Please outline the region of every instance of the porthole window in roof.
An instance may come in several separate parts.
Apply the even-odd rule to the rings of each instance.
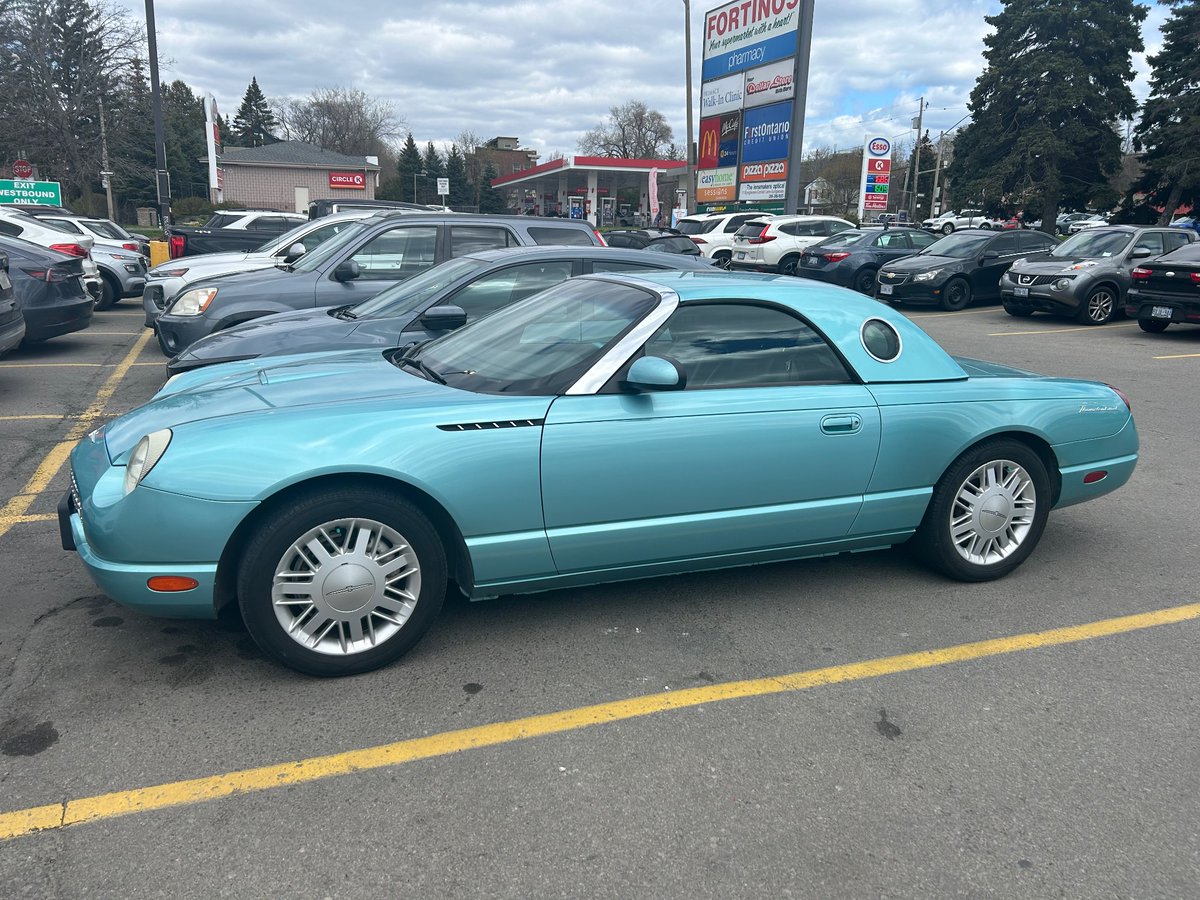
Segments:
[[[874,318],[866,320],[861,329],[861,337],[864,348],[872,358],[885,363],[892,362],[898,358],[902,350],[901,338],[892,325],[883,320]]]

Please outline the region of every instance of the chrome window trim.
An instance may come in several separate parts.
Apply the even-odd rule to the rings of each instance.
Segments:
[[[680,302],[678,294],[673,290],[632,277],[621,281],[649,290],[659,296],[661,302],[622,338],[570,387],[564,392],[566,396],[591,395],[600,390],[639,347],[646,343],[677,309]]]
[[[871,358],[883,364],[891,364],[900,358],[903,352],[903,339],[898,329],[885,319],[878,317],[872,317],[865,320],[860,327],[860,341],[864,349]],[[896,337],[897,349],[895,355],[889,359],[882,358],[874,353],[868,345],[865,335],[866,328],[871,324],[877,322],[882,324]]]

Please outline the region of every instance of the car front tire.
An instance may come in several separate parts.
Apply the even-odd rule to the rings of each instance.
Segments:
[[[732,268],[732,254],[729,252],[723,252],[714,254],[715,266],[720,269],[728,271]]]
[[[944,235],[948,235],[952,233],[956,229],[952,223],[947,223],[942,226],[941,230]]]
[[[238,572],[238,602],[248,631],[264,653],[284,665],[312,676],[339,676],[366,672],[394,662],[419,641],[439,613],[448,584],[445,549],[435,528],[417,507],[399,495],[357,487],[316,490],[279,507],[258,524],[246,546]]]
[[[96,298],[94,302],[94,309],[98,311],[103,311],[111,308],[120,300],[121,293],[119,288],[109,276],[101,275],[101,292],[100,297]]]
[[[1113,289],[1102,284],[1089,293],[1077,313],[1077,320],[1086,325],[1102,325],[1112,320],[1116,314],[1118,303],[1117,297]]]
[[[797,271],[799,263],[799,257],[794,255],[783,258],[779,264],[779,270],[780,274],[790,276],[797,276]]]
[[[960,277],[956,277],[949,280],[942,290],[941,299],[939,305],[943,310],[952,311],[958,311],[969,305],[972,295],[970,284],[964,279]]]
[[[877,280],[877,270],[873,269],[861,269],[854,275],[853,286],[855,290],[866,295],[870,296],[874,294]]]
[[[932,568],[955,580],[974,582],[997,579],[1013,571],[1032,553],[1044,530],[1051,502],[1050,478],[1040,457],[1025,444],[1009,439],[996,439],[965,452],[946,471],[936,485],[926,514],[913,539],[914,549]]]

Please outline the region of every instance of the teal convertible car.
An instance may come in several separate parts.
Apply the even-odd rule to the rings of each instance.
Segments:
[[[299,355],[229,363],[177,375],[150,402],[86,436],[71,454],[72,488],[59,507],[64,547],[78,553],[100,588],[128,607],[159,616],[214,617],[223,605],[236,603],[254,640],[273,658],[304,673],[335,675],[366,671],[397,659],[430,628],[451,582],[471,598],[875,548],[909,542],[934,568],[952,578],[977,582],[1008,574],[1034,550],[1051,510],[1105,495],[1127,482],[1137,461],[1138,438],[1126,398],[1105,384],[1050,377],[951,356],[902,314],[850,291],[784,277],[699,273],[599,274],[570,280],[415,349]]]

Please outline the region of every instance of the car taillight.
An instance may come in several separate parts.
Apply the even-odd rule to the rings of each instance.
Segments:
[[[703,245],[707,243],[707,241],[699,237],[692,236],[691,239],[695,244],[699,245]]]
[[[1124,392],[1112,385],[1106,385],[1118,395],[1130,411],[1132,410],[1130,399]]]
[[[833,252],[829,253],[823,254],[823,258],[828,262],[837,262],[847,258],[850,256],[850,252]]]
[[[1190,272],[1190,278],[1193,284],[1200,285],[1200,272]]]
[[[768,235],[769,226],[764,226],[764,227],[758,236],[749,239],[748,243],[753,244],[763,244],[775,239],[775,235]]]
[[[52,267],[43,269],[33,268],[21,268],[27,275],[36,280],[48,283],[61,283],[67,281],[70,276],[66,271]]]
[[[609,246],[601,234],[598,230],[592,229],[599,246],[605,247]],[[182,238],[180,238],[180,250],[182,253]],[[173,258],[176,256],[181,254],[172,253]],[[172,237],[172,241],[176,240]]]
[[[69,255],[84,258],[89,258],[89,251],[84,247],[78,244],[71,243],[50,244],[49,249]]]
[[[184,249],[184,238],[181,236],[171,236],[168,241],[169,245],[169,255],[172,259],[182,257]]]
[[[1135,267],[1131,273],[1131,278],[1134,280],[1144,281],[1149,279],[1151,275],[1151,270],[1143,267]]]
[[[126,250],[134,252],[140,252],[140,247],[137,243],[133,242],[126,242],[121,244],[121,247]]]

